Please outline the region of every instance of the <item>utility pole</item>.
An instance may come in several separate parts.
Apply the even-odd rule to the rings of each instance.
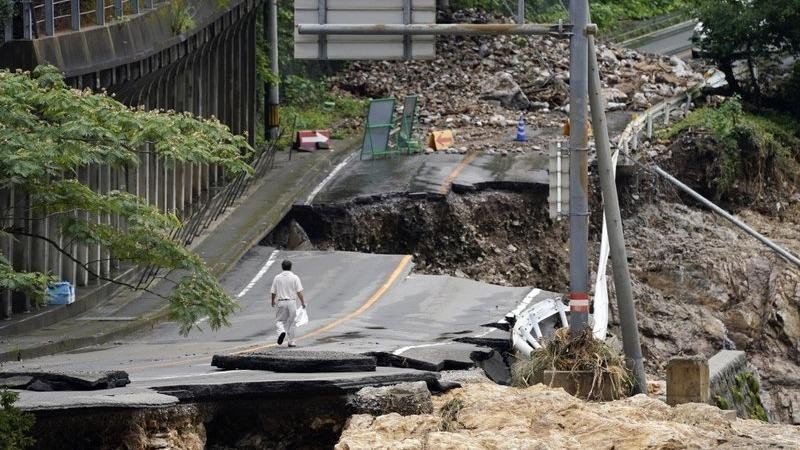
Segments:
[[[276,139],[278,135],[280,123],[279,110],[279,89],[278,85],[279,73],[278,48],[278,15],[277,0],[270,0],[265,7],[265,28],[269,45],[269,57],[271,66],[271,70],[275,77],[275,81],[266,85],[265,119],[266,137],[269,139]]]
[[[518,0],[517,3],[517,23],[522,25],[525,21],[525,0]]]
[[[589,95],[594,136],[596,146],[600,181],[603,197],[603,204],[607,225],[610,254],[612,262],[613,274],[620,319],[624,350],[628,367],[634,374],[634,389],[636,393],[647,393],[647,387],[638,332],[638,324],[634,305],[620,210],[615,180],[615,169],[612,162],[605,110],[604,109],[599,72],[593,36],[588,37],[589,66]]]
[[[588,295],[588,131],[587,123],[588,67],[588,41],[587,37],[588,13],[588,0],[570,0],[570,21],[573,27],[570,45],[570,134],[569,138],[570,160],[570,199],[569,212],[570,246],[569,260],[570,268],[570,292],[569,299],[571,335],[575,336],[588,327],[589,300]]]

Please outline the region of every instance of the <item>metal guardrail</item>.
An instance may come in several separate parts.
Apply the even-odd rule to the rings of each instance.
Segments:
[[[632,29],[627,29],[609,33],[604,36],[608,41],[619,43],[640,37],[652,32],[678,24],[692,17],[687,11],[677,11],[672,13],[644,21],[640,22]]]
[[[703,89],[718,84],[722,75],[717,71],[713,71],[700,82],[690,87],[676,96],[658,103],[632,119],[616,140],[616,148],[626,155],[632,150],[637,150],[640,143],[640,136],[643,132],[648,138],[652,138],[655,125],[662,122],[665,127],[669,125],[674,111],[680,111],[684,116],[689,113],[692,101],[702,95]]]
[[[94,8],[82,9],[81,4],[85,4],[87,0],[22,0],[20,10],[22,30],[15,33],[13,18],[8,18],[4,26],[6,41],[14,40],[18,35],[24,40],[30,40],[45,36],[52,36],[58,32],[69,31],[78,31],[83,27],[104,25],[108,22],[120,20],[125,16],[138,14],[155,8],[170,0],[95,0]]]
[[[229,207],[246,192],[254,180],[263,178],[267,171],[273,167],[278,144],[285,130],[280,128],[276,137],[265,144],[252,162],[253,174],[240,174],[211,195],[193,211],[189,215],[180,228],[173,229],[172,238],[185,245],[190,245],[196,237],[200,235],[202,231],[208,229],[225,211]],[[151,266],[143,271],[137,286],[146,286],[158,275],[158,269]]]

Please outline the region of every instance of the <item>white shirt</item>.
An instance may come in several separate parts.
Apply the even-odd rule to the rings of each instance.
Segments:
[[[276,300],[287,299],[297,299],[297,292],[304,291],[299,277],[290,271],[283,271],[274,278],[271,289],[271,293],[276,295]]]

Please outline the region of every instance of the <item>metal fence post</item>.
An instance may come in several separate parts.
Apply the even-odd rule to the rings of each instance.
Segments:
[[[691,92],[687,92],[686,96],[686,100],[684,113],[684,117],[688,116],[690,112],[691,103],[692,101],[692,96]]]
[[[71,29],[76,31],[80,30],[80,0],[70,0],[71,8],[70,16],[71,20]]]
[[[105,0],[96,0],[96,25],[105,25]]]
[[[670,122],[671,108],[671,104],[667,103],[664,108],[664,126],[668,126]]]
[[[322,34],[318,36],[318,58],[321,60],[327,60],[327,35]],[[327,4],[326,0],[317,0],[318,10],[318,24],[327,24]]]
[[[646,131],[648,139],[652,139],[653,133],[653,118],[652,114],[648,113],[646,119]]]
[[[44,5],[44,23],[45,35],[50,36],[54,34],[54,0],[45,0]]]
[[[31,4],[31,0],[23,0],[22,3],[23,27],[23,39],[29,40],[33,40],[33,27],[35,26],[35,22],[33,19],[33,9]]]

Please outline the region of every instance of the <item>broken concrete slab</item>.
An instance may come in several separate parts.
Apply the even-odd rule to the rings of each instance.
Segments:
[[[125,387],[116,389],[110,392],[102,391],[73,391],[51,392],[36,392],[27,390],[21,391],[15,406],[26,411],[47,411],[51,413],[56,411],[107,408],[133,409],[142,408],[158,408],[178,404],[178,398],[162,394],[146,389]]]
[[[126,371],[110,371],[107,372],[0,372],[0,386],[12,387],[16,389],[25,389],[37,391],[78,391],[108,389],[126,386],[131,382]]]
[[[287,350],[281,349],[233,355],[214,355],[211,365],[222,369],[266,370],[276,372],[297,372],[302,373],[325,372],[367,372],[376,370],[376,360],[369,356],[341,352],[323,351]]]
[[[323,373],[309,375],[305,374],[279,373],[259,371],[240,371],[234,372],[224,379],[212,376],[196,379],[192,379],[190,383],[176,383],[166,380],[164,385],[151,387],[157,392],[175,397],[184,402],[229,398],[250,398],[254,396],[265,398],[290,398],[295,399],[329,395],[352,394],[365,387],[394,385],[405,382],[424,381],[431,392],[442,392],[451,387],[449,384],[442,385],[439,381],[440,374],[430,372],[389,368],[378,368],[375,372]]]
[[[429,414],[434,411],[430,392],[425,381],[416,381],[381,387],[364,387],[349,397],[347,403],[357,414],[370,414],[376,416],[392,413],[397,413],[401,415]]]
[[[0,378],[0,388],[15,389],[23,389],[32,382],[34,378],[30,376],[10,376],[12,377]]]
[[[494,350],[488,353],[476,351],[470,355],[477,365],[483,370],[489,379],[500,385],[511,385],[511,375],[509,365],[505,360],[502,353]]]

